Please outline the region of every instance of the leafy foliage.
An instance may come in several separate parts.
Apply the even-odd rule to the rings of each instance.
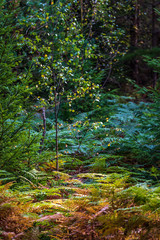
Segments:
[[[74,157],[79,156],[91,159],[87,160],[84,165],[90,162],[94,166],[99,166],[99,170],[103,171],[106,168],[111,165],[120,165],[127,166],[126,163],[139,167],[146,166],[150,167],[154,166],[158,166],[159,162],[159,99],[156,91],[152,91],[151,97],[155,102],[142,102],[136,103],[128,99],[126,102],[125,98],[118,98],[114,103],[108,99],[108,103],[111,110],[109,115],[104,113],[108,108],[107,106],[106,110],[103,106],[94,111],[77,115],[71,125],[61,121],[59,123],[59,148],[61,153],[65,154],[69,154]],[[46,140],[46,147],[51,150],[54,148],[55,142],[54,137],[55,133],[54,126],[51,129],[47,131]],[[95,121],[95,115],[103,110],[103,121]]]
[[[21,49],[17,46],[18,44],[17,36],[16,31],[18,31],[16,25],[17,21],[14,16],[18,13],[18,8],[16,7],[12,10],[12,3],[7,9],[6,1],[1,1],[0,6],[0,50],[0,55],[1,59],[0,64],[0,76],[1,74],[0,83],[0,157],[1,161],[0,163],[0,167],[7,170],[18,171],[18,167],[20,169],[24,167],[23,162],[28,162],[28,165],[35,152],[37,148],[36,144],[36,133],[31,130],[30,126],[31,116],[33,114],[26,109],[25,100],[32,92],[31,88],[27,87],[31,76],[30,69],[24,72],[16,71],[16,68],[21,65],[23,61],[23,57],[18,55],[18,53]],[[29,101],[27,107],[29,109]]]

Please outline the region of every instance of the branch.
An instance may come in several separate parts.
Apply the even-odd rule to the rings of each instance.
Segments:
[[[92,220],[93,220],[103,213],[107,210],[109,209],[109,205],[107,205],[104,207],[98,212],[94,215],[93,214]]]

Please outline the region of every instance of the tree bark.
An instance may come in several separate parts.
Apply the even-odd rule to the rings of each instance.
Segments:
[[[155,9],[156,5],[155,0],[152,0],[152,48],[156,47],[157,45],[157,40],[156,25],[156,19],[157,21]],[[155,88],[157,82],[158,76],[158,74],[157,73],[153,71],[153,88]]]
[[[39,153],[43,152],[42,151],[43,145],[44,145],[44,141],[46,134],[46,120],[45,107],[42,107],[41,109],[41,113],[43,121],[43,129],[42,138],[40,144],[40,148]]]
[[[81,0],[81,23],[83,26],[83,0]]]
[[[130,29],[130,44],[132,49],[135,50],[138,46],[138,42],[139,26],[139,4],[138,0],[134,0],[136,1],[133,1],[134,11],[132,17],[132,23]],[[134,59],[131,64],[133,74],[133,78],[135,79],[137,84],[139,84],[139,66],[138,68],[139,63],[138,59]]]
[[[58,156],[59,158],[58,154],[59,156],[58,148],[58,116],[57,101],[57,94],[55,91],[55,97],[54,95],[55,103],[55,122],[56,136],[56,170],[59,171],[59,159]]]

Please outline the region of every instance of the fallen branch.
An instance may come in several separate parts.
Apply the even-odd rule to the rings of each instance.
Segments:
[[[64,217],[62,214],[57,213],[57,214],[52,215],[48,215],[41,218],[35,221],[37,222],[50,221],[60,219]]]
[[[93,220],[97,217],[103,213],[107,210],[109,209],[109,205],[107,205],[100,210],[100,211],[93,215],[93,217],[91,219]]]
[[[24,236],[24,232],[20,233],[19,233],[12,238],[12,240],[18,239],[19,237]]]

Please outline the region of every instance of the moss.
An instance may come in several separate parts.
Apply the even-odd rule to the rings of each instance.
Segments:
[[[61,180],[66,180],[72,178],[70,175],[62,172],[57,171],[53,171],[53,172],[49,174],[49,176],[53,176],[57,178],[58,181],[58,179]]]
[[[87,178],[97,180],[95,179],[103,178],[107,177],[107,175],[98,173],[80,173],[82,174],[78,174],[77,177],[80,178]]]

